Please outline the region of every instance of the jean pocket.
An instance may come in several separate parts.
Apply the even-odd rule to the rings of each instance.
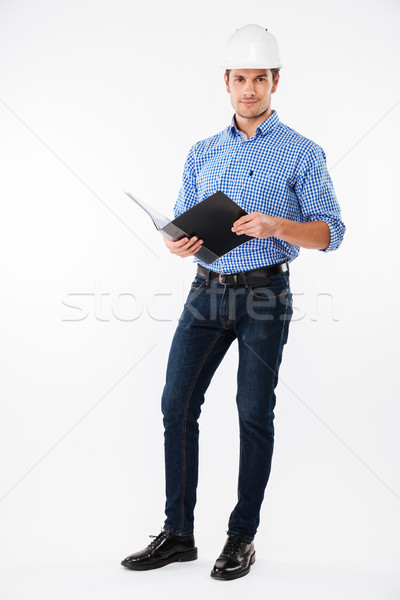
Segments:
[[[270,277],[270,283],[265,285],[251,284],[250,287],[250,293],[252,297],[258,299],[266,301],[270,300],[275,300],[287,296],[289,292],[289,282],[287,274],[279,274]]]
[[[206,278],[203,276],[196,274],[196,275],[193,281],[192,280],[190,291],[197,291],[201,289],[205,286],[206,282]]]

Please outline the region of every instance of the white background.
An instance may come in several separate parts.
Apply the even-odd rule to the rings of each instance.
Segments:
[[[124,0],[1,1],[0,6],[1,315],[0,514],[0,599],[130,598],[137,593],[143,597],[214,598],[252,594],[280,600],[291,598],[395,599],[399,598],[400,512],[398,373],[399,342],[398,321],[398,134],[400,104],[398,23],[400,10],[397,0],[331,2],[250,0],[142,2]],[[273,105],[282,121],[323,146],[348,231],[341,248],[332,254],[303,250],[290,271],[296,309],[281,369],[277,393],[275,454],[256,542],[257,560],[248,578],[224,584],[213,581],[208,574],[225,541],[228,516],[235,502],[238,460],[238,425],[235,405],[237,348],[233,345],[212,382],[201,417],[201,461],[196,526],[199,561],[145,573],[129,572],[118,564],[127,555],[145,546],[162,527],[164,498],[163,447],[160,401],[169,347],[194,271],[193,263],[170,255],[150,221],[123,193],[126,188],[171,217],[187,151],[194,142],[222,130],[233,116],[219,63],[224,40],[246,22],[265,25],[279,40],[284,67]]]

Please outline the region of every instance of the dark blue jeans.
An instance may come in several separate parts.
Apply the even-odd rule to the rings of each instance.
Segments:
[[[215,280],[207,282],[205,277],[196,274],[186,301],[171,345],[162,400],[162,408],[165,433],[166,513],[165,528],[177,535],[189,535],[193,532],[198,474],[198,446],[199,432],[198,421],[206,391],[215,372],[232,342],[237,338],[239,355],[236,401],[239,415],[240,437],[240,459],[238,483],[238,501],[229,518],[228,533],[250,542],[256,534],[261,506],[270,472],[274,438],[274,424],[275,390],[278,380],[278,372],[292,314],[292,297],[289,281],[289,273],[285,272],[271,277],[269,286],[248,285],[226,286]]]

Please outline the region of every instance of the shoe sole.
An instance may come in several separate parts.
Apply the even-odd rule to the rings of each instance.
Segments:
[[[183,553],[179,553],[171,556],[166,559],[155,564],[146,564],[134,563],[132,564],[127,561],[123,560],[121,563],[121,565],[128,568],[132,570],[136,570],[140,571],[157,569],[172,563],[177,562],[187,562],[195,560],[198,558],[198,549],[196,548],[189,551]]]
[[[245,569],[242,571],[237,573],[225,574],[226,575],[216,573],[213,571],[210,572],[211,577],[217,580],[233,580],[242,577],[246,575],[250,572],[250,568],[253,563],[254,565],[255,559],[255,552],[251,555],[250,559],[249,566]]]

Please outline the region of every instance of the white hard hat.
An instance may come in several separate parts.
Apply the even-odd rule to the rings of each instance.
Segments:
[[[278,46],[276,38],[264,28],[258,25],[251,24],[238,29],[228,40],[226,44],[221,66],[225,69],[250,68],[263,68],[267,69],[276,68],[281,68],[282,64],[280,59]]]

